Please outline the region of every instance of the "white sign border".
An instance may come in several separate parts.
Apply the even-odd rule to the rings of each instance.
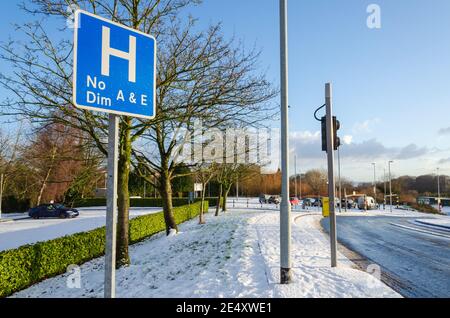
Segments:
[[[73,82],[72,101],[75,107],[81,109],[106,113],[144,119],[154,119],[156,116],[156,74],[157,44],[157,40],[153,36],[143,32],[118,23],[99,16],[83,10],[78,9],[75,13],[74,36],[73,70]],[[77,79],[77,69],[78,47],[78,30],[80,26],[80,14],[85,14],[94,18],[101,20],[119,27],[139,34],[149,38],[154,41],[154,71],[153,88],[154,92],[153,97],[153,116],[148,116],[139,114],[123,112],[114,110],[107,110],[109,109],[82,105],[78,104],[76,99],[77,95],[76,93]]]

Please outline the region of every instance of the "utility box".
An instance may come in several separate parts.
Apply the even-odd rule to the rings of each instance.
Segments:
[[[322,200],[322,213],[324,218],[329,217],[330,213],[329,197],[323,197]]]

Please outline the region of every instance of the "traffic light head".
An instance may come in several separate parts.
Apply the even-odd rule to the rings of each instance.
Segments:
[[[341,141],[337,134],[337,133],[340,128],[340,123],[335,116],[334,118],[333,116],[333,131],[334,141],[333,146],[334,144],[334,150],[338,150],[338,149],[341,145]]]
[[[333,139],[334,150],[337,150],[341,145],[341,141],[339,137],[337,136],[337,132],[340,128],[340,123],[335,116],[334,118],[333,116],[333,131],[334,141]],[[325,116],[321,118],[321,122],[322,142],[322,151],[327,152],[328,149],[327,144],[327,129],[326,116]]]
[[[327,135],[326,122],[326,118],[325,116],[321,118],[321,127],[322,145],[322,151],[328,152],[327,151]]]

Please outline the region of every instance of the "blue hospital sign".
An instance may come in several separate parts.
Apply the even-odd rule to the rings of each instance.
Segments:
[[[144,118],[154,118],[155,114],[156,68],[156,41],[152,36],[99,17],[84,11],[78,10],[75,17],[74,46],[74,73],[73,94],[74,104],[80,108],[128,116]]]

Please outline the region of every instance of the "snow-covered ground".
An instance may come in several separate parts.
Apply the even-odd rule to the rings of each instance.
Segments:
[[[26,213],[11,213],[5,214],[7,213],[2,213],[1,216],[1,220],[7,221],[9,220],[20,219],[24,219],[29,218],[28,214]]]
[[[424,213],[415,211],[393,208],[392,212],[390,212],[389,206],[386,206],[386,209],[370,210],[365,212],[357,209],[350,210],[346,212],[342,211],[341,213],[337,212],[337,216],[338,215],[346,216],[344,215],[353,216],[382,216],[403,217],[407,217],[428,218],[432,218],[445,220],[449,220],[450,218],[448,215],[441,215]]]
[[[450,218],[445,219],[441,218],[440,219],[434,218],[432,219],[417,219],[415,220],[417,223],[429,225],[438,227],[450,230]]]
[[[44,241],[80,232],[88,231],[100,227],[105,226],[106,216],[106,207],[96,207],[94,208],[79,208],[80,213],[79,217],[72,219],[40,219],[36,220],[32,219],[22,219],[9,222],[0,223],[0,251],[15,248],[27,244],[32,244],[40,241]],[[130,213],[130,218],[134,218],[138,216],[148,214],[160,212],[162,208],[131,208]],[[10,218],[24,217],[18,213],[17,215],[7,215]]]
[[[450,207],[446,206],[447,207],[442,207],[442,212],[448,215],[449,217],[450,215]]]
[[[279,212],[273,209],[262,209],[256,200],[251,201],[248,208],[246,201],[235,202],[235,208],[230,207],[230,212],[216,218],[209,212],[206,225],[199,225],[196,219],[181,225],[179,234],[167,237],[159,235],[130,248],[131,266],[119,269],[116,277],[118,297],[166,297],[170,298],[221,297],[239,298],[260,297],[400,297],[398,294],[370,274],[359,270],[342,254],[338,255],[339,265],[336,269],[330,267],[329,239],[319,228],[320,215],[308,213],[293,213],[292,239],[293,283],[289,285],[279,285]],[[45,281],[13,295],[13,297],[103,297],[103,257],[81,265],[81,289],[69,289],[66,281],[74,275],[65,274]]]

